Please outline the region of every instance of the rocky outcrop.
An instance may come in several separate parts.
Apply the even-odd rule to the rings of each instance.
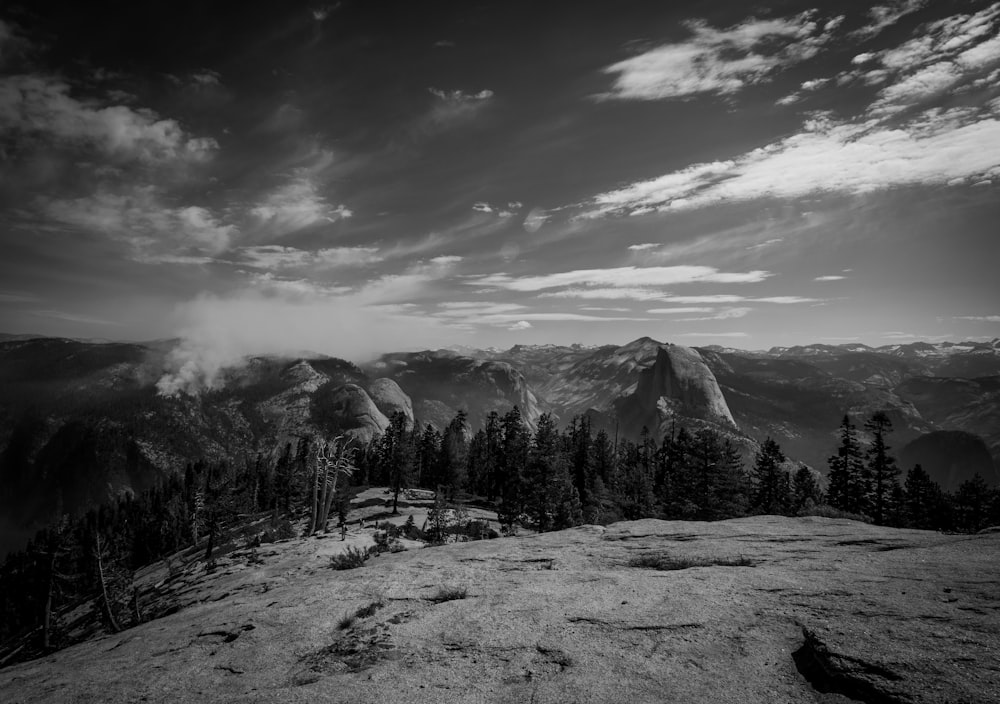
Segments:
[[[314,422],[324,433],[332,434],[345,433],[355,438],[362,444],[370,442],[373,437],[384,432],[390,425],[389,419],[381,412],[366,391],[356,384],[345,384],[334,388],[323,387],[317,391],[312,400],[312,414]]]
[[[517,404],[528,426],[533,427],[542,412],[538,399],[519,370],[507,362],[471,359],[446,351],[425,351],[416,353],[402,353],[384,356],[372,365],[371,372],[394,380],[413,401],[417,423],[430,422],[441,429],[442,414],[454,410],[466,410],[471,427],[482,427],[489,412],[494,411],[502,415]],[[421,408],[434,410],[432,418],[421,413]],[[449,423],[455,413],[451,413],[448,418]]]
[[[379,378],[370,384],[368,391],[370,397],[377,407],[387,418],[391,418],[396,413],[401,413],[407,418],[407,428],[412,429],[414,422],[414,414],[412,402],[395,381],[387,378]]]
[[[732,426],[736,424],[714,375],[696,351],[691,348],[669,344],[660,347],[654,365],[641,371],[634,397],[643,410],[651,410],[662,406],[661,399],[665,399],[670,407],[685,416]]]
[[[0,669],[0,701],[36,704],[51,702],[340,701],[356,704],[563,703],[848,702],[927,704],[998,701],[1000,617],[993,588],[1000,578],[1000,534],[965,536],[878,527],[841,519],[760,516],[716,522],[646,520],[384,554],[353,570],[331,572],[330,555],[372,545],[372,532],[352,528],[361,513],[355,509],[346,541],[297,538],[260,547],[250,564],[246,549],[218,555],[216,571],[184,556],[136,573],[143,609],[165,592],[179,594],[171,614],[116,634],[104,635],[39,659]],[[410,512],[419,526],[430,507],[411,505],[392,521],[402,524]],[[385,498],[382,488],[366,496]]]
[[[939,484],[944,491],[955,492],[962,483],[973,478],[977,473],[989,484],[995,486],[999,483],[993,460],[985,443],[978,435],[960,431],[935,431],[921,436],[904,446],[899,455],[899,464],[904,473],[916,464],[920,464],[933,480]]]
[[[706,424],[728,431],[739,430],[713,373],[694,349],[668,343],[659,347],[653,364],[639,371],[635,391],[618,402],[618,417],[628,435],[635,435],[643,426],[661,438],[674,425],[696,426]]]

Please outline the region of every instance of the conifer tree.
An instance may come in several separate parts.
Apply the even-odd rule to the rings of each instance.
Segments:
[[[782,514],[787,512],[790,496],[790,487],[788,476],[783,467],[786,457],[777,442],[768,437],[757,452],[752,470],[753,488],[753,505],[756,510],[770,514]]]
[[[884,412],[878,411],[865,424],[865,429],[873,434],[873,441],[867,452],[868,470],[871,479],[872,495],[871,506],[875,523],[881,525],[886,523],[895,478],[899,473],[895,460],[889,453],[890,448],[886,442],[886,435],[892,431],[892,423]]]
[[[835,455],[828,459],[828,479],[827,502],[832,507],[852,513],[863,513],[867,511],[870,488],[869,474],[864,464],[855,426],[851,422],[849,417],[845,413],[840,428],[840,444]]]
[[[821,496],[820,488],[811,470],[806,465],[801,465],[794,475],[793,484],[792,510],[797,513],[810,508],[819,503]]]

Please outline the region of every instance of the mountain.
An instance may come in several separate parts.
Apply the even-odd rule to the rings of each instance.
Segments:
[[[472,358],[447,350],[411,353],[396,353],[384,355],[365,367],[370,374],[393,380],[412,400],[415,419],[420,424],[430,423],[442,430],[460,410],[464,410],[472,427],[478,428],[483,425],[489,412],[495,411],[502,415],[515,405],[519,406],[523,419],[533,428],[539,416],[545,410],[523,374],[511,362]]]
[[[330,536],[294,539],[221,553],[212,569],[188,553],[140,572],[137,608],[146,612],[168,602],[167,615],[113,635],[96,629],[88,640],[54,654],[0,669],[0,700],[20,704],[48,702],[243,702],[294,701],[435,704],[454,702],[776,702],[995,702],[1000,683],[994,655],[1000,648],[1000,619],[993,588],[1000,579],[1000,533],[964,536],[877,527],[840,519],[755,517],[715,522],[643,520],[421,549],[409,540],[406,550],[372,558],[360,568],[333,573],[328,566],[345,549],[373,546],[373,530],[351,528],[344,543]],[[420,525],[427,509],[406,508]]]
[[[196,459],[245,461],[259,453],[271,456],[302,436],[346,433],[365,443],[386,428],[392,414],[402,411],[408,422],[444,427],[462,410],[471,430],[481,427],[490,412],[503,414],[516,404],[531,428],[546,411],[563,423],[586,413],[593,427],[636,439],[644,426],[658,437],[679,426],[710,427],[735,443],[747,460],[766,437],[776,438],[788,456],[823,472],[837,444],[836,431],[845,413],[860,427],[874,411],[885,411],[894,424],[889,443],[905,464],[918,461],[915,447],[929,452],[926,468],[943,483],[978,472],[994,483],[1000,460],[1000,342],[920,343],[871,348],[860,345],[810,345],[751,352],[719,347],[689,348],[644,337],[622,346],[517,345],[507,350],[445,350],[389,353],[362,365],[314,354],[297,357],[250,357],[222,372],[213,388],[196,395],[160,396],[155,385],[170,366],[174,340],[145,343],[96,343],[54,338],[0,340],[0,552],[23,543],[31,531],[56,514],[79,511],[121,493],[148,489]],[[989,472],[978,443],[943,441],[938,431],[967,432],[984,443],[994,467]],[[947,454],[948,462],[929,460]]]

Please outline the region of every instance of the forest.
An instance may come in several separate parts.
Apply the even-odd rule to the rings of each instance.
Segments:
[[[401,494],[409,488],[428,488],[452,506],[474,505],[495,509],[503,533],[558,530],[586,523],[604,524],[643,518],[715,520],[758,514],[849,518],[890,526],[970,533],[1000,522],[1000,494],[977,475],[952,494],[943,491],[920,466],[898,467],[890,445],[892,426],[885,414],[875,413],[859,429],[845,415],[829,460],[825,491],[812,468],[791,462],[774,439],[765,439],[747,466],[734,442],[712,429],[677,427],[659,439],[644,429],[637,442],[615,437],[603,430],[594,433],[586,416],[577,417],[561,430],[551,415],[541,416],[532,432],[515,406],[502,416],[494,411],[474,434],[461,411],[442,432],[430,425],[409,429],[406,417],[396,413],[386,431],[364,446],[346,440],[303,437],[270,453],[228,462],[191,461],[182,473],[143,493],[123,493],[117,500],[78,516],[66,516],[38,533],[24,550],[10,554],[0,568],[0,643],[31,643],[25,650],[0,649],[0,665],[18,660],[25,652],[44,653],[68,645],[67,629],[60,619],[75,606],[95,604],[102,627],[113,632],[161,615],[142,608],[133,581],[136,570],[183,550],[197,548],[208,565],[219,551],[239,541],[253,545],[327,530],[333,520],[343,521],[350,497],[366,486],[388,486],[392,512],[396,513]]]

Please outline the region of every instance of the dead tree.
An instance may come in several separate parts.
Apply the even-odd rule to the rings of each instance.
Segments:
[[[100,533],[95,531],[95,544],[94,553],[96,564],[102,610],[108,626],[113,633],[121,631],[114,613],[114,608],[109,595],[108,581],[105,574],[104,559]]]
[[[328,532],[327,526],[329,514],[337,488],[340,476],[351,476],[356,469],[352,459],[353,452],[350,446],[350,440],[341,435],[334,438],[332,442],[322,445],[316,445],[313,461],[313,496],[309,532],[309,536],[320,530]]]

